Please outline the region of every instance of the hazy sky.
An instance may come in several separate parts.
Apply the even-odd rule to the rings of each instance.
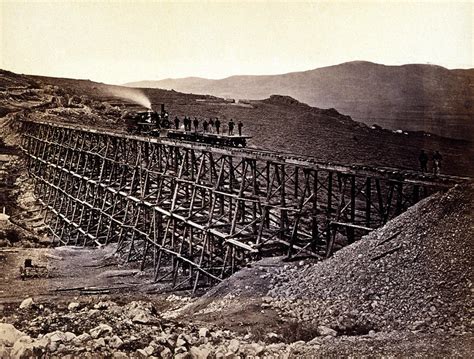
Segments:
[[[237,74],[273,74],[304,70],[355,60],[366,60],[385,64],[430,63],[452,68],[474,67],[473,33],[473,2],[458,2],[453,0],[442,2],[383,1],[305,2],[195,2],[129,1],[75,2],[57,1],[41,2],[0,0],[0,26],[1,42],[0,67],[14,72],[89,79],[116,84],[137,80],[192,76],[219,78]]]

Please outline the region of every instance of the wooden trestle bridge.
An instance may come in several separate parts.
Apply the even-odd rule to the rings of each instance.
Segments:
[[[117,251],[128,259],[141,261],[142,269],[153,265],[155,281],[170,279],[174,287],[191,286],[195,289],[202,283],[218,281],[234,272],[254,257],[285,253],[289,256],[302,255],[323,258],[330,256],[333,251],[387,222],[427,195],[440,189],[447,188],[463,180],[455,177],[424,175],[419,172],[357,166],[346,166],[317,162],[314,158],[281,154],[262,150],[215,147],[200,144],[134,136],[53,123],[21,121],[22,148],[27,157],[29,173],[36,181],[35,189],[37,197],[44,207],[44,216],[56,243],[68,245],[104,245],[116,241]]]

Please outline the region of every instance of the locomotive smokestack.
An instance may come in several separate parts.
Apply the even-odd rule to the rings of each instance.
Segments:
[[[165,104],[161,104],[161,113],[164,113],[165,111]]]

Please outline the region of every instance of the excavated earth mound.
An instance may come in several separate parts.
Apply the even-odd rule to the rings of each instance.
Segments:
[[[474,230],[472,224],[472,205],[474,198],[474,185],[456,187],[444,194],[437,194],[415,205],[408,211],[353,245],[339,251],[329,260],[316,264],[279,272],[274,286],[267,294],[273,298],[272,306],[301,320],[330,327],[343,334],[367,333],[371,330],[415,330],[460,333],[473,330],[470,315],[472,308],[472,274]]]
[[[186,308],[182,314],[202,321],[229,325],[233,323],[251,332],[259,329],[266,338],[272,332],[286,342],[303,340],[300,354],[291,351],[292,355],[308,355],[312,357],[325,357],[333,355],[406,356],[462,357],[473,347],[472,296],[472,274],[474,229],[472,225],[474,184],[455,187],[445,193],[437,193],[413,206],[405,213],[353,244],[339,251],[330,259],[320,262],[302,260],[290,263],[282,263],[282,258],[265,259],[241,271],[211,290],[202,298]],[[293,329],[289,333],[289,324]]]

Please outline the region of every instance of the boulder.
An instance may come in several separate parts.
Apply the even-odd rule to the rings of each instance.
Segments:
[[[68,306],[68,309],[71,311],[73,311],[79,308],[80,304],[80,303],[75,302],[71,302]]]
[[[268,344],[266,348],[267,352],[272,353],[272,352],[279,353],[285,351],[285,344],[283,343],[276,343],[272,344]]]
[[[290,344],[290,347],[293,348],[301,346],[303,346],[307,343],[305,341],[301,340],[294,342]]]
[[[236,339],[232,339],[229,344],[228,346],[228,350],[233,353],[237,353],[238,352],[240,348],[240,344],[239,340]]]
[[[91,338],[91,337],[88,333],[84,333],[80,335],[75,337],[73,341],[75,345],[79,344],[82,344],[90,340]]]
[[[114,352],[113,354],[113,358],[120,359],[128,359],[129,357],[126,353],[119,351],[118,352]]]
[[[13,346],[16,341],[20,338],[24,336],[26,334],[16,329],[13,325],[5,323],[0,323],[0,346],[2,345],[9,346]]]
[[[123,344],[123,340],[119,337],[116,335],[113,336],[113,337],[108,340],[109,345],[113,348],[118,348]]]
[[[209,349],[205,347],[201,346],[202,347],[191,347],[189,351],[189,353],[193,359],[206,359],[211,358],[212,355],[212,351]]]
[[[199,336],[200,338],[204,338],[209,336],[209,331],[208,329],[203,327],[199,329]]]
[[[44,337],[49,339],[52,342],[57,342],[62,343],[68,341],[66,336],[65,333],[64,333],[60,331],[54,331],[56,332],[47,333]]]
[[[49,338],[43,337],[36,340],[32,343],[33,348],[35,352],[45,352],[48,347],[50,343],[50,342]]]
[[[154,309],[151,303],[137,302],[134,301],[128,304],[124,309],[125,315],[133,321],[131,322],[142,324],[147,324],[156,322],[156,321],[153,315]]]
[[[0,358],[10,358],[11,356],[10,354],[11,348],[7,347],[4,345],[0,345]]]
[[[135,310],[135,312],[136,314],[132,316],[132,322],[140,324],[147,324],[153,321],[153,317],[148,313],[142,310]]]
[[[253,343],[249,345],[248,348],[251,352],[250,354],[254,355],[255,356],[260,356],[265,350],[265,346],[257,343]]]
[[[147,358],[149,356],[147,352],[143,349],[140,349],[136,350],[136,357],[139,358]]]
[[[11,358],[17,359],[30,358],[35,356],[33,345],[32,346],[33,340],[28,336],[23,336],[17,340],[14,344],[10,354]]]
[[[307,343],[309,345],[320,345],[322,344],[322,340],[321,338],[317,336]]]
[[[57,349],[57,353],[64,353],[68,350],[67,349],[66,345],[61,343],[61,345],[60,343]]]
[[[74,340],[76,337],[76,335],[74,333],[70,332],[66,332],[64,333],[65,337],[65,342],[69,342]]]
[[[49,340],[47,348],[50,352],[54,352],[58,349],[60,342],[56,342],[50,341]]]
[[[146,347],[145,346],[144,350],[149,356],[153,355],[154,351],[155,353],[155,348],[152,346],[150,345]]]
[[[96,339],[104,334],[108,334],[112,332],[112,327],[106,324],[99,324],[98,326],[90,330],[89,332],[92,338]]]
[[[31,297],[22,301],[22,302],[19,307],[21,309],[27,309],[33,306],[34,304],[34,302],[32,298]]]
[[[337,332],[333,329],[330,328],[326,326],[318,326],[317,329],[318,334],[321,336],[330,336],[334,337],[337,336]]]
[[[106,346],[106,344],[104,338],[99,338],[94,340],[94,347],[97,348],[102,348]]]
[[[169,359],[173,358],[173,354],[171,350],[167,347],[166,347],[159,353],[161,358],[165,359]]]
[[[184,347],[187,343],[187,342],[184,338],[180,337],[181,338],[178,338],[175,345],[177,346],[175,347]]]

